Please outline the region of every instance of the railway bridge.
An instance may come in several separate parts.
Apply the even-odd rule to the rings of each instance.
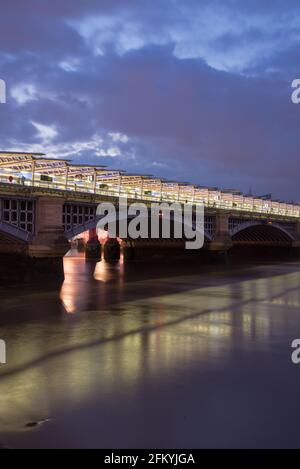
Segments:
[[[154,178],[148,175],[129,174],[118,170],[110,170],[102,166],[72,165],[68,160],[50,159],[41,154],[6,152],[0,152],[0,254],[16,254],[24,259],[55,260],[62,259],[70,247],[69,241],[75,236],[87,230],[94,232],[98,219],[95,211],[100,202],[109,201],[117,204],[120,196],[128,196],[128,203],[142,201],[149,205],[153,202],[177,202],[181,204],[204,204],[205,209],[204,226],[205,243],[204,250],[215,252],[225,252],[236,246],[262,246],[300,248],[300,205],[246,196],[237,191],[197,186]],[[174,247],[180,242],[176,240],[123,240],[124,250],[130,241],[131,248],[146,249],[149,245],[160,247]]]

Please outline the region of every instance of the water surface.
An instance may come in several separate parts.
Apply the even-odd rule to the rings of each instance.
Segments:
[[[0,443],[8,447],[65,447],[144,448],[285,447],[298,447],[300,439],[300,412],[298,393],[300,386],[300,367],[291,363],[291,341],[300,336],[300,264],[295,262],[246,266],[217,266],[209,268],[189,263],[118,263],[114,264],[86,262],[82,257],[65,257],[65,281],[60,290],[44,285],[22,288],[18,285],[0,287],[0,337],[7,342],[8,363],[0,366]],[[50,418],[47,422],[32,428],[26,427],[27,423]]]

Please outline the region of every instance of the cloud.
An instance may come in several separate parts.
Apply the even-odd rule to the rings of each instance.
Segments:
[[[129,140],[128,136],[120,133],[121,132],[110,132],[109,135],[112,139],[114,142],[118,142],[127,143]]]
[[[16,13],[13,1],[3,6],[0,21],[0,75],[7,83],[7,103],[0,107],[0,139],[2,149],[44,152],[53,157],[64,157],[87,163],[100,164],[201,184],[237,187],[247,190],[250,184],[257,193],[272,192],[282,197],[297,198],[299,190],[297,176],[300,137],[298,127],[300,108],[292,104],[290,82],[299,76],[299,4],[293,0],[289,2],[274,0],[271,8],[262,1],[173,0],[141,1],[109,0],[82,2],[75,0],[27,1]],[[282,185],[283,178],[289,181],[289,185]]]
[[[37,131],[36,136],[37,142],[29,144],[26,142],[21,142],[12,140],[7,150],[14,151],[19,151],[40,152],[42,147],[47,152],[47,156],[53,158],[79,159],[89,155],[93,155],[93,164],[102,164],[97,161],[101,158],[108,157],[108,159],[113,159],[116,157],[121,157],[124,152],[122,151],[120,147],[115,144],[115,140],[109,134],[101,136],[98,134],[94,134],[89,140],[80,140],[68,142],[55,142],[55,140],[59,134],[55,127],[41,124],[33,121],[32,124]],[[128,143],[128,138],[126,141],[118,140],[122,143]]]
[[[18,106],[22,106],[29,103],[34,101],[49,100],[56,100],[57,98],[55,92],[40,88],[40,83],[25,83],[21,82],[21,83],[17,82],[11,89],[11,97],[17,102]]]
[[[78,70],[80,61],[76,58],[68,58],[64,60],[63,60],[59,63],[59,67],[63,70],[67,72],[75,72]]]
[[[265,60],[270,60],[279,53],[286,50],[294,43],[299,43],[299,5],[287,12],[283,2],[278,2],[271,8],[265,9],[261,7],[256,10],[244,9],[241,2],[201,1],[173,2],[164,2],[171,7],[160,12],[159,16],[152,13],[149,17],[147,8],[144,14],[138,14],[138,11],[130,9],[108,15],[92,15],[68,22],[84,39],[87,45],[97,55],[104,55],[112,48],[120,55],[150,46],[171,46],[175,57],[179,59],[196,59],[205,61],[208,65],[217,70],[238,73],[246,72],[258,66]]]
[[[36,128],[37,132],[37,137],[41,142],[42,145],[46,145],[48,144],[57,137],[58,133],[57,128],[56,130],[55,126],[50,126],[35,122],[31,121],[32,125]]]
[[[17,104],[21,106],[31,101],[37,100],[38,98],[38,93],[36,88],[34,84],[26,83],[22,83],[12,87],[11,92],[11,96],[16,100]]]

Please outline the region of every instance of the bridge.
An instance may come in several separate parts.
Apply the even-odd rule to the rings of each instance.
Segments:
[[[17,254],[27,259],[61,259],[69,249],[69,239],[87,230],[94,231],[97,222],[96,211],[98,203],[105,201],[118,202],[120,196],[128,196],[128,202],[142,201],[149,205],[152,202],[178,202],[182,204],[205,204],[205,251],[226,252],[234,246],[282,246],[300,248],[300,205],[276,200],[269,200],[246,195],[234,190],[223,190],[156,178],[149,175],[130,174],[120,170],[110,169],[103,166],[75,165],[68,160],[46,158],[44,154],[13,152],[0,152],[0,253]],[[129,242],[131,248],[141,246],[176,246],[177,240],[133,240],[123,240],[125,249]]]

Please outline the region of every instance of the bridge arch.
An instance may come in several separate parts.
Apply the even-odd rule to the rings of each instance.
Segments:
[[[104,216],[95,215],[93,219],[81,224],[75,225],[73,225],[71,229],[67,230],[65,230],[65,235],[69,240],[76,236],[77,236],[86,231],[91,230],[96,228],[98,223]],[[204,229],[204,241],[208,242],[212,241],[213,237],[213,234],[206,229]],[[127,214],[121,212],[121,217],[119,217],[119,220],[130,219],[135,217],[127,217]],[[114,219],[114,215],[110,215],[109,219],[106,221],[113,221]],[[195,223],[192,224],[194,230],[196,227]]]
[[[248,221],[237,226],[230,230],[230,233],[233,243],[246,244],[278,244],[287,245],[294,241],[295,237],[283,226],[277,223],[270,223],[262,221],[252,220],[254,221]]]
[[[7,237],[16,241],[21,241],[27,243],[31,241],[33,236],[32,233],[30,233],[16,226],[4,222],[0,222],[0,233],[4,234]]]

